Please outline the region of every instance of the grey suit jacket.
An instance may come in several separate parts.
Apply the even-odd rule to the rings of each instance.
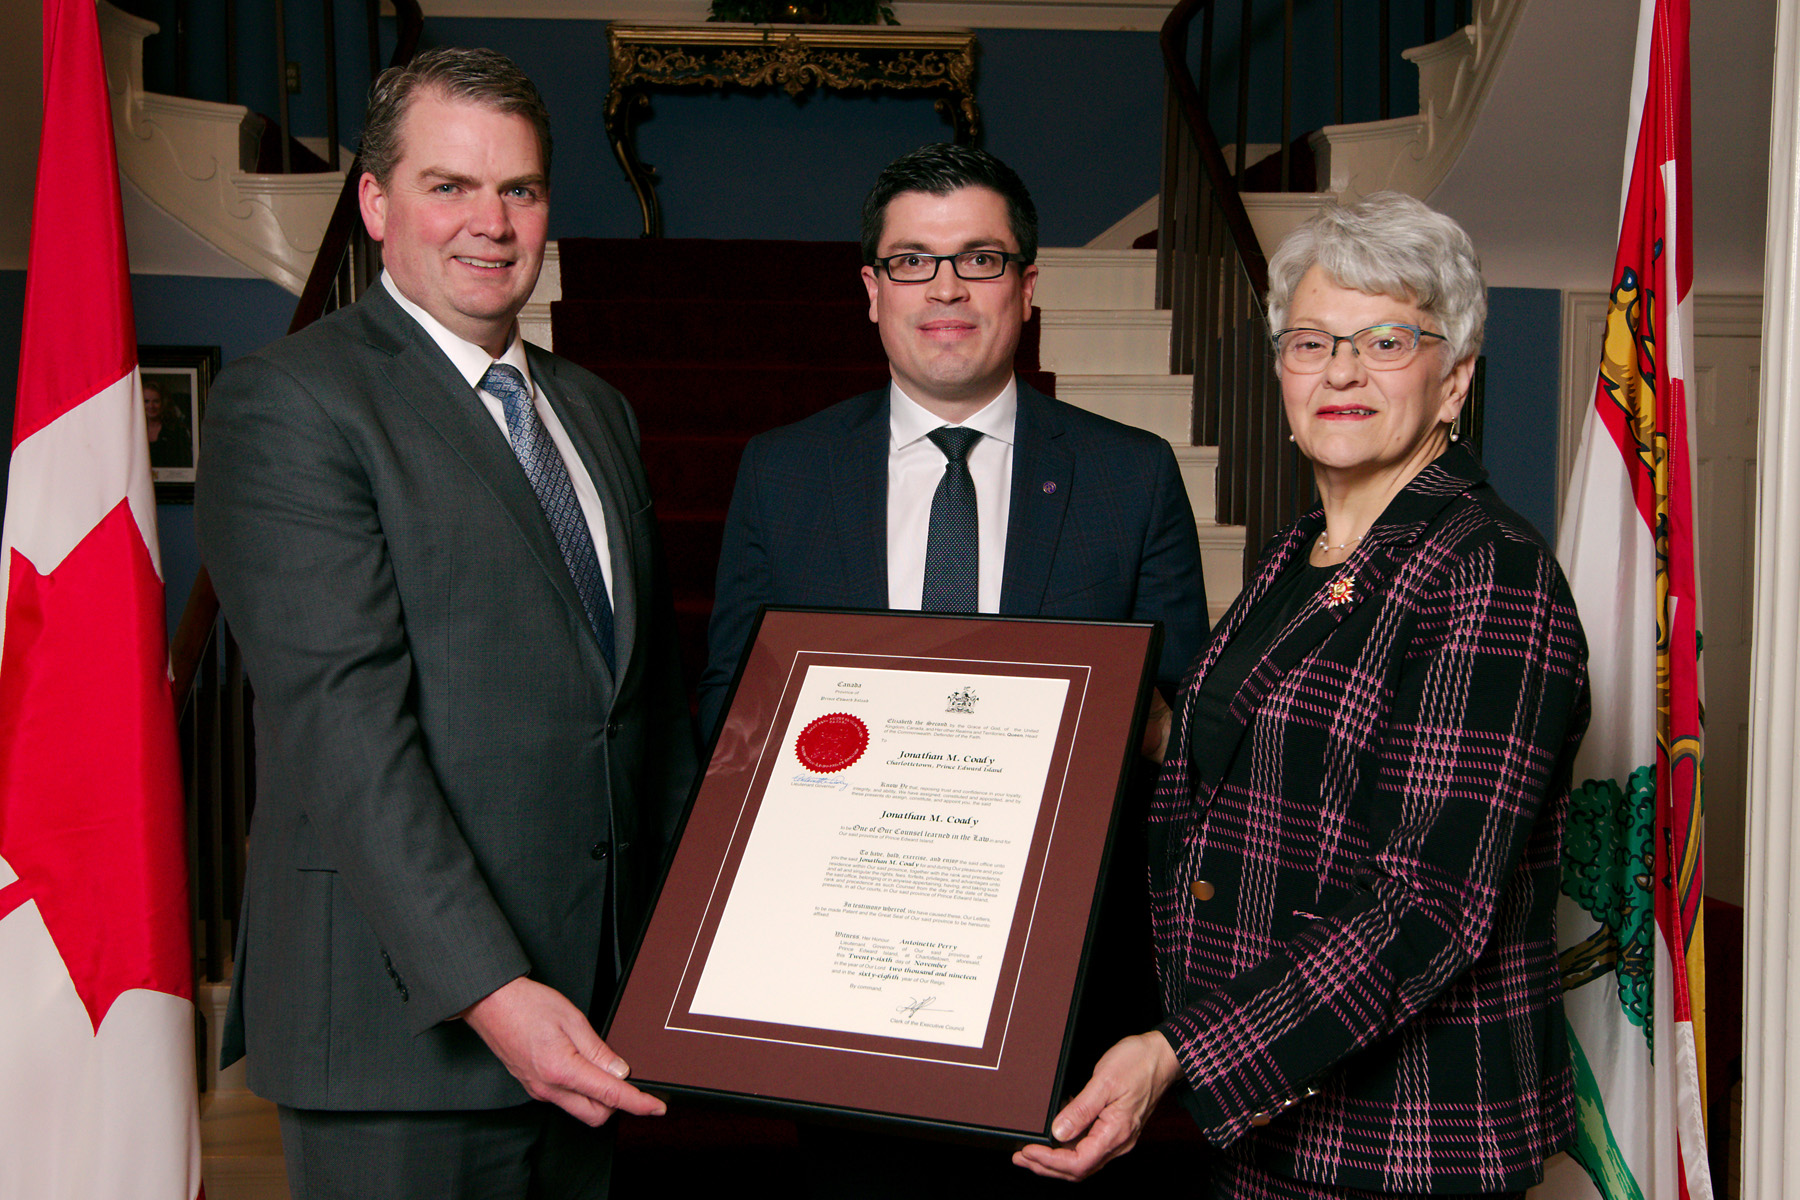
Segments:
[[[1195,521],[1172,451],[1165,440],[1052,399],[1020,381],[1014,439],[1013,474],[1000,609],[1006,615],[1163,621],[1164,639],[1157,680],[1172,697],[1184,671],[1207,643],[1208,618]],[[726,524],[709,635],[709,663],[700,685],[701,728],[715,727],[759,605],[882,608],[888,607],[886,515],[889,390],[883,387],[756,438],[746,446]]]
[[[618,677],[609,672],[538,500],[492,418],[425,331],[376,286],[357,304],[228,368],[211,394],[196,512],[201,549],[257,694],[258,785],[225,1059],[247,1048],[252,1088],[295,1108],[470,1109],[521,1103],[524,1091],[455,1014],[523,972],[588,1006],[600,954],[618,957],[637,927],[694,770],[692,735],[679,682],[671,615],[632,413],[616,391],[576,366],[531,346],[530,369],[579,451],[604,503],[613,571]]]

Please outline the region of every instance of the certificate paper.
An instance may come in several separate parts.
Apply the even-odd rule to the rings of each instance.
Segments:
[[[779,760],[762,802],[690,1006],[691,1012],[973,1047],[984,1044],[1069,686],[1065,679],[813,665],[805,671],[797,703],[779,736]]]
[[[744,656],[740,677],[604,1034],[643,1087],[978,1139],[1048,1141],[1120,796],[1140,738],[1160,632],[1154,624],[767,609]]]

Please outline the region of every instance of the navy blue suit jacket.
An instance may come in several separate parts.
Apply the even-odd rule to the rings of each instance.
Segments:
[[[1194,517],[1169,443],[1154,435],[1046,397],[1020,381],[1014,441],[1013,476],[1000,609],[1003,615],[1162,621],[1165,626],[1157,680],[1169,697],[1208,638],[1207,608]],[[709,639],[709,663],[699,686],[702,733],[715,728],[759,605],[888,608],[886,519],[890,392],[885,386],[753,439],[746,447],[725,527]]]

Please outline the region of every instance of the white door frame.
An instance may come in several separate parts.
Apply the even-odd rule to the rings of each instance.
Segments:
[[[1585,418],[1593,403],[1608,303],[1607,293],[1595,291],[1565,291],[1562,304],[1561,398],[1558,424],[1556,509],[1559,522]],[[1725,336],[1761,337],[1763,330],[1763,297],[1755,294],[1710,294],[1691,296],[1694,337]]]
[[[1800,820],[1796,820],[1796,789],[1800,781],[1800,435],[1800,365],[1800,178],[1800,0],[1779,0],[1774,57],[1764,290],[1756,546],[1748,777],[1745,981],[1743,1200],[1771,1200],[1800,1195],[1800,1003]]]

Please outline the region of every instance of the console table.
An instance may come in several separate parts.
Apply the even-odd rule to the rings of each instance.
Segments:
[[[638,160],[634,142],[634,118],[647,107],[652,90],[781,89],[796,97],[812,89],[901,93],[933,98],[936,110],[950,121],[956,142],[970,145],[979,133],[979,112],[974,96],[976,40],[972,31],[874,26],[768,25],[713,23],[698,25],[611,24],[608,31],[611,82],[603,114],[609,139],[641,206],[645,237],[664,234],[654,168]]]

